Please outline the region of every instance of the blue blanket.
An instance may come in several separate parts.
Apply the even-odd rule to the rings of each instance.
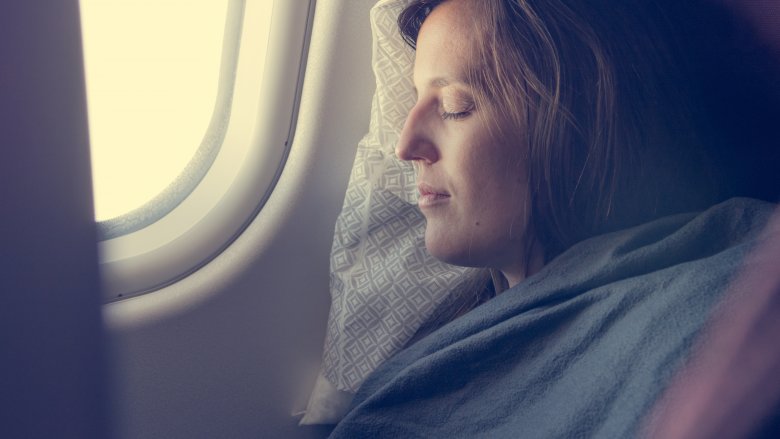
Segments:
[[[732,199],[700,213],[671,216],[634,228],[583,241],[560,255],[532,277],[448,324],[391,358],[364,383],[354,400],[352,409],[333,431],[331,438],[573,438],[578,437],[623,438],[635,436],[640,423],[670,378],[688,356],[693,339],[699,333],[738,269],[745,254],[752,248],[775,205],[747,199]]]

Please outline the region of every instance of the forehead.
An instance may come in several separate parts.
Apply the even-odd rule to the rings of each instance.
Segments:
[[[472,43],[474,31],[473,6],[470,1],[460,0],[449,0],[436,7],[424,21],[418,35],[415,59],[415,81],[427,82],[431,81],[433,86],[441,86],[454,80],[461,82],[466,82],[466,74],[468,66],[472,63]]]

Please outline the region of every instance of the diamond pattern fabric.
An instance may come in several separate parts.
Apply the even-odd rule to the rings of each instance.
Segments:
[[[425,220],[416,205],[417,193],[414,169],[410,163],[399,160],[393,153],[406,116],[415,101],[412,80],[414,51],[403,42],[396,24],[398,15],[409,0],[381,0],[370,10],[373,36],[373,66],[377,87],[372,104],[369,132],[359,143],[342,210],[336,224],[331,255],[331,276],[330,287],[332,302],[328,324],[321,375],[338,391],[354,393],[373,370],[407,343],[421,325],[470,270],[445,264],[434,259],[425,251],[424,240]],[[311,413],[314,394],[306,412]]]

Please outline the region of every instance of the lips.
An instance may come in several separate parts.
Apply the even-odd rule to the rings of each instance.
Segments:
[[[425,183],[419,183],[418,188],[420,196],[418,200],[418,206],[422,208],[425,207],[429,207],[444,203],[448,201],[450,197],[450,194],[443,190],[431,186]]]

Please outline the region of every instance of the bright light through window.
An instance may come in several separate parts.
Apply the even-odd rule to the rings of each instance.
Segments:
[[[193,156],[207,131],[216,100],[228,0],[80,0],[86,75],[96,220],[101,221],[117,217],[138,207],[152,199],[176,178]]]

